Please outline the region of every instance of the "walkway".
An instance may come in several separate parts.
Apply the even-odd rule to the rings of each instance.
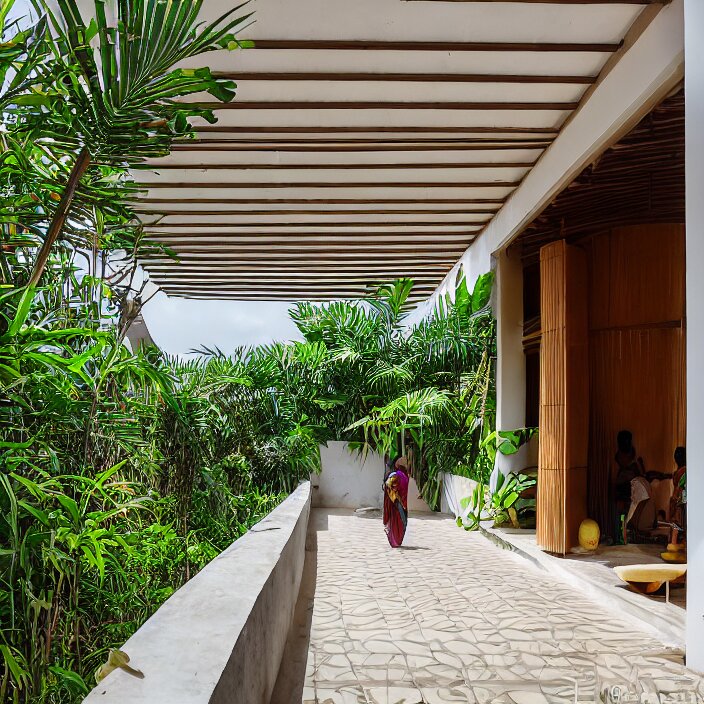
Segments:
[[[450,520],[435,516],[411,518],[406,549],[390,550],[378,514],[366,516],[340,510],[313,510],[310,536],[317,541],[317,575],[303,701],[307,704],[438,704],[450,702],[538,704],[548,702],[599,702],[598,693],[611,684],[630,685],[639,702],[704,701],[704,684],[682,666],[680,657],[566,586],[555,582],[523,558],[495,546],[481,535],[462,531]],[[681,693],[662,699],[642,697],[642,693],[673,692]]]

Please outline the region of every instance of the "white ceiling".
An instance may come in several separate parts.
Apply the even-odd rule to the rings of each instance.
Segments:
[[[417,296],[429,294],[539,159],[603,68],[646,3],[467,2],[432,0],[255,0],[244,9],[255,11],[256,21],[240,37],[261,42],[259,48],[209,54],[200,61],[238,81],[238,97],[232,104],[216,106],[217,126],[199,126],[198,140],[178,146],[168,158],[149,162],[153,170],[137,174],[148,189],[139,207],[154,236],[179,254],[178,262],[163,255],[146,261],[144,266],[169,295],[237,299],[313,299],[360,296],[371,285],[406,274],[418,281]],[[226,9],[225,1],[205,0],[205,12],[212,18]],[[334,42],[352,42],[342,48]]]

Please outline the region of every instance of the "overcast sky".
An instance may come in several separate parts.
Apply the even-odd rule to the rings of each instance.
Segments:
[[[192,349],[204,346],[212,348],[217,347],[227,354],[236,347],[261,344],[302,338],[295,325],[288,316],[288,310],[292,303],[267,301],[214,301],[170,298],[160,291],[143,309],[143,315],[153,340],[162,349],[171,354],[188,355]]]

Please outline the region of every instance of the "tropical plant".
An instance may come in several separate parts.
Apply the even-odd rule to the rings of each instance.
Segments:
[[[0,700],[18,702],[75,702],[82,698],[107,650],[120,645],[180,584],[275,506],[302,475],[319,466],[316,430],[303,416],[291,412],[275,418],[266,371],[276,363],[262,354],[258,369],[240,360],[205,359],[194,365],[167,358],[156,350],[129,351],[124,335],[143,302],[144,287],[136,282],[137,260],[155,246],[147,241],[128,204],[135,191],[127,172],[145,158],[166,154],[173,139],[190,134],[189,117],[213,118],[207,110],[177,100],[202,91],[229,101],[235,85],[202,69],[175,69],[174,65],[214,49],[238,46],[230,31],[244,21],[234,9],[209,26],[195,26],[201,2],[119,1],[116,22],[110,23],[104,2],[95,2],[93,21],[85,21],[73,0],[36,4],[41,18],[31,27],[7,21],[12,1],[0,4],[0,106],[4,126],[0,130],[0,628]],[[261,423],[250,419],[250,404],[256,405]]]
[[[470,292],[462,275],[452,298],[443,298],[431,319],[409,326],[413,282],[404,278],[382,286],[364,300],[296,305],[291,313],[305,341],[230,351],[204,350],[198,359],[182,362],[153,349],[130,350],[124,336],[149,294],[137,275],[139,259],[159,246],[148,241],[130,206],[138,188],[129,176],[146,158],[166,155],[174,139],[191,135],[190,118],[214,119],[207,108],[183,100],[200,92],[224,101],[232,99],[235,85],[205,69],[180,68],[208,51],[242,46],[231,34],[246,21],[237,6],[209,25],[196,24],[203,0],[119,0],[113,19],[104,0],[94,0],[91,16],[81,14],[77,0],[37,0],[38,19],[32,26],[7,20],[13,0],[0,0],[0,112],[0,452],[0,700],[21,703],[64,704],[82,699],[96,670],[173,591],[276,505],[302,479],[320,470],[319,444],[335,438],[384,453],[408,450],[414,459],[414,473],[432,505],[436,505],[441,471],[457,471],[484,478],[491,460],[486,440],[494,428],[495,327],[489,306],[492,276],[481,277]]]
[[[496,526],[509,522],[515,528],[519,528],[524,517],[535,509],[535,499],[523,496],[524,492],[536,484],[535,477],[522,473],[505,473],[495,470],[491,482],[479,481],[470,496],[462,498],[459,504],[464,512],[457,520],[458,525],[468,530],[476,530],[482,520],[492,520]],[[492,431],[482,443],[493,469],[497,453],[506,456],[514,455],[537,434],[538,428],[523,428],[510,431]]]
[[[522,499],[520,494],[537,483],[534,478],[521,474],[510,474],[497,473],[493,491],[487,485],[482,482],[477,483],[471,495],[460,500],[460,506],[465,513],[457,519],[458,526],[463,527],[467,530],[476,530],[482,520],[492,520],[495,527],[509,522],[513,528],[519,528],[521,514],[535,507],[534,499]]]
[[[493,465],[486,452],[485,439],[494,428],[495,410],[495,367],[496,347],[495,322],[489,306],[493,279],[492,273],[479,277],[470,292],[465,276],[461,271],[452,297],[448,294],[439,300],[434,314],[409,332],[408,336],[414,355],[419,361],[417,374],[422,377],[424,383],[447,392],[447,402],[434,409],[431,420],[419,430],[411,429],[410,434],[415,450],[415,474],[425,499],[433,508],[438,505],[443,471],[486,481]]]
[[[47,78],[44,63],[46,56],[47,20],[43,17],[27,27],[23,27],[20,18],[10,19],[16,0],[1,0],[0,5],[0,114],[10,105],[25,102],[32,98],[33,88],[41,83]]]
[[[538,428],[531,427],[508,430],[495,430],[488,435],[484,441],[483,445],[493,466],[496,458],[497,453],[507,456],[515,455],[521,448],[532,440],[538,433]]]
[[[154,2],[150,0],[122,0],[116,4],[116,17],[110,21],[105,0],[95,0],[91,17],[86,21],[76,0],[58,0],[56,12],[47,0],[36,1],[38,12],[47,17],[52,31],[44,33],[39,43],[47,45],[41,62],[32,45],[27,50],[27,62],[43,76],[42,90],[33,92],[31,101],[20,95],[6,100],[15,131],[42,145],[51,142],[51,156],[70,169],[56,205],[45,213],[46,231],[27,284],[31,288],[39,283],[49,258],[49,253],[71,218],[73,228],[82,228],[84,219],[90,220],[90,204],[106,202],[100,197],[109,183],[128,189],[128,169],[141,165],[147,158],[167,155],[175,138],[189,135],[193,130],[187,118],[198,117],[214,122],[212,110],[177,99],[206,92],[218,100],[229,101],[235,97],[235,83],[212,74],[208,68],[190,69],[175,67],[180,63],[214,50],[240,47],[232,32],[246,21],[250,15],[234,16],[243,6],[236,6],[205,27],[197,21],[203,0],[184,2]],[[125,193],[115,201],[125,203]],[[55,193],[58,180],[52,179]]]

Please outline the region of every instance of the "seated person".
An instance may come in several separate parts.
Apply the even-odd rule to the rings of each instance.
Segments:
[[[620,430],[617,436],[617,451],[615,458],[618,467],[618,471],[615,480],[615,496],[617,503],[627,506],[630,504],[631,494],[631,483],[634,478],[645,475],[645,471],[642,458],[636,456],[636,450],[633,444],[631,431],[625,430]]]
[[[627,516],[625,521],[625,525],[630,526],[638,533],[646,533],[654,529],[657,523],[657,509],[650,483],[644,476],[636,476],[631,483],[631,500]]]
[[[670,514],[669,519],[673,527],[671,542],[676,544],[686,527],[686,451],[684,447],[678,446],[674,453],[674,460],[677,467],[676,471],[672,474],[673,482],[673,493],[670,499]]]
[[[623,523],[623,539],[626,544],[626,530],[629,524],[640,534],[651,530],[657,525],[657,507],[650,481],[670,478],[673,475],[655,471],[646,472],[642,458],[637,456],[636,449],[633,444],[632,433],[626,429],[618,432],[617,441],[618,448],[615,458],[618,468],[615,484],[615,495],[619,520],[621,516],[625,516]]]

